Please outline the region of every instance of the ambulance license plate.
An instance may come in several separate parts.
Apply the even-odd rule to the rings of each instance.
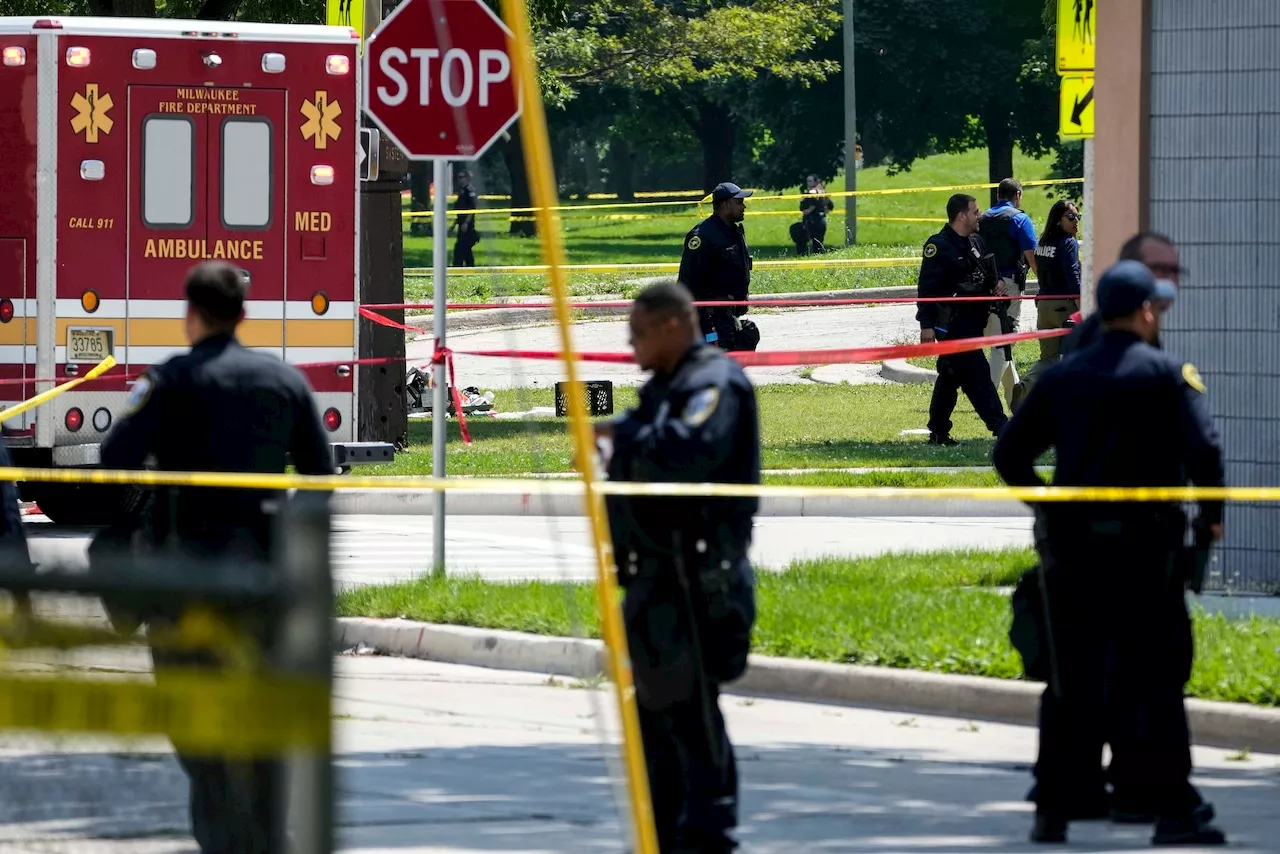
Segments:
[[[67,363],[98,363],[113,353],[113,329],[91,328],[68,328]]]

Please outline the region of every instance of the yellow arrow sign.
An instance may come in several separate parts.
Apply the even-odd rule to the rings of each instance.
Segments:
[[[1094,90],[1095,80],[1094,76],[1065,76],[1061,78],[1060,103],[1060,136],[1064,138],[1077,139],[1093,138],[1095,130]]]
[[[1056,67],[1059,75],[1085,72],[1092,73],[1095,69],[1096,6],[1101,0],[1057,0]]]

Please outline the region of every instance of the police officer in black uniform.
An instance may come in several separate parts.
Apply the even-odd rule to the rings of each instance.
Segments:
[[[1157,814],[1155,844],[1223,844],[1225,835],[1210,823],[1213,812],[1188,783],[1192,765],[1182,688],[1190,676],[1192,637],[1179,561],[1187,521],[1181,507],[1173,502],[1053,503],[1037,508],[1057,684],[1045,690],[1041,705],[1039,758],[1035,769],[1037,812],[1032,841],[1063,842],[1074,811],[1073,798],[1098,789],[1104,728],[1125,746],[1128,793],[1154,805]],[[1043,486],[1033,465],[1050,448],[1056,449],[1055,486],[1222,486],[1224,479],[1221,447],[1204,399],[1205,388],[1195,368],[1151,346],[1159,334],[1162,302],[1172,298],[1172,288],[1137,261],[1121,261],[1103,275],[1096,294],[1103,333],[1090,347],[1046,370],[997,440],[992,461],[1003,479],[1013,486]],[[1222,502],[1200,502],[1200,516],[1216,539],[1221,537]]]
[[[976,233],[979,214],[975,197],[956,193],[947,203],[948,224],[925,243],[918,285],[918,296],[924,298],[992,295],[995,287],[995,270],[982,239]],[[978,349],[957,354],[940,356],[937,360],[937,377],[931,398],[928,424],[930,444],[947,445],[959,444],[950,435],[952,415],[962,389],[992,435],[998,434],[1007,419],[990,376],[988,363],[982,351]],[[988,301],[969,300],[954,302],[920,302],[917,314],[923,343],[981,337],[984,333],[991,306]]]
[[[754,191],[742,189],[733,183],[721,183],[712,191],[713,213],[686,234],[678,280],[689,290],[696,301],[747,301],[752,261],[742,226],[745,213],[745,201]],[[706,341],[726,350],[755,350],[760,335],[753,322],[741,320],[749,308],[745,305],[732,307],[698,308],[701,329]]]
[[[159,470],[284,473],[289,458],[299,474],[333,474],[331,453],[310,388],[302,374],[275,356],[245,349],[236,338],[235,329],[244,317],[246,274],[225,262],[206,262],[190,270],[185,285],[187,301],[186,330],[193,349],[150,370],[133,388],[128,409],[101,447],[101,463],[109,469],[137,469],[152,455]],[[272,761],[233,764],[218,758],[194,755],[180,744],[174,746],[189,777],[192,833],[204,854],[283,851],[282,808],[283,767]],[[143,537],[152,550],[173,549],[186,559],[217,558],[264,564],[270,553],[271,521],[263,502],[281,497],[276,493],[248,490],[181,488],[169,494],[158,491],[143,512]],[[154,647],[152,656],[159,671],[166,666],[217,666],[211,654]],[[259,614],[228,615],[262,644],[268,644],[272,628]],[[153,629],[177,621],[180,606],[149,611],[146,618]]]
[[[474,214],[459,213],[451,230],[456,232],[452,264],[456,267],[475,267],[473,248],[479,241]],[[454,211],[476,210],[478,197],[470,182],[470,172],[460,171],[457,175],[459,186]]]
[[[755,616],[754,575],[748,557],[757,498],[690,498],[610,496],[607,501],[619,581],[625,589],[624,615],[660,850],[665,854],[719,854],[737,847],[730,834],[738,819],[738,783],[734,756],[718,703],[720,687],[744,673]],[[702,341],[690,293],[678,283],[652,285],[637,296],[630,318],[631,342],[638,366],[654,374],[641,391],[638,406],[615,421],[596,425],[597,436],[613,445],[606,472],[613,481],[758,484],[760,480],[759,434],[755,390],[737,363]]]
[[[1111,761],[1105,773],[1086,789],[1077,793],[1075,813],[1081,818],[1108,817],[1121,823],[1149,823],[1154,819],[1155,811],[1146,794],[1129,782],[1132,777],[1130,755],[1122,733],[1103,733],[1111,748]],[[1161,284],[1160,291],[1167,296],[1156,303],[1162,314],[1170,311],[1182,271],[1178,249],[1169,238],[1156,232],[1140,232],[1127,240],[1121,247],[1118,260],[1139,261],[1147,267]],[[1103,335],[1105,328],[1100,313],[1095,310],[1063,338],[1060,351],[1063,358],[1087,348]],[[1044,557],[1043,524],[1036,524],[1037,549]],[[1196,803],[1200,802],[1199,794],[1188,783],[1188,793]],[[1048,267],[1040,270],[1043,294]],[[1034,785],[1027,799],[1034,801],[1037,797],[1037,789]],[[1104,786],[1108,779],[1113,789],[1109,794]],[[1192,651],[1188,649],[1187,669],[1191,666],[1190,656]],[[1151,343],[1158,348],[1162,346],[1158,339]]]

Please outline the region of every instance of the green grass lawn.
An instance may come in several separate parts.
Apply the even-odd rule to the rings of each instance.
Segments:
[[[993,441],[962,396],[954,418],[953,436],[962,441],[961,446],[948,448],[927,445],[925,435],[901,435],[903,430],[925,427],[931,386],[921,384],[864,386],[772,385],[756,387],[761,416],[763,464],[767,469],[950,466],[989,466]],[[452,475],[492,476],[571,471],[572,441],[567,432],[568,419],[542,418],[508,420],[474,417],[467,420],[474,444],[463,445],[454,420],[448,425],[447,472]],[[431,470],[431,422],[417,419],[410,422],[410,447],[389,464],[361,470],[371,475],[428,475]],[[500,411],[520,412],[553,405],[552,389],[497,391],[495,404]],[[635,403],[635,389],[615,387],[615,412],[620,412]],[[845,481],[840,485],[907,485],[878,481],[879,475],[860,483]],[[913,481],[912,485],[946,485],[932,475],[929,483]],[[988,483],[955,482],[964,486]]]
[[[1006,593],[988,588],[1012,585],[1021,572],[1034,564],[1032,551],[1025,549],[889,555],[859,559],[829,559],[796,563],[781,573],[760,572],[754,651],[761,654],[1002,678],[1020,678],[1022,663],[1006,637],[1011,616]],[[493,583],[465,577],[424,579],[383,587],[364,587],[342,593],[337,604],[341,616],[393,617],[558,636],[598,636],[598,613],[594,585],[544,582]],[[1236,621],[1194,613],[1197,646],[1195,669],[1187,694],[1207,699],[1280,705],[1280,621],[1260,619]]]
[[[684,234],[711,211],[691,203],[629,209],[602,209],[595,213],[616,217],[645,214],[647,218],[595,218],[570,211],[561,212],[569,263],[678,263]],[[951,190],[932,190],[924,192],[859,197],[859,245],[838,253],[858,257],[916,256],[925,239],[945,222],[944,206]],[[858,190],[880,190],[985,183],[987,166],[985,151],[977,150],[957,155],[940,155],[919,161],[911,171],[890,178],[883,168],[861,170],[858,175]],[[914,283],[915,270],[903,268],[888,270],[834,270],[753,272],[753,292],[765,293]],[[775,201],[748,200],[747,239],[757,260],[792,257],[795,251],[788,234],[789,225],[798,219],[798,199]],[[478,266],[542,264],[540,241],[507,235],[507,215],[481,216],[479,220],[482,242],[474,248]],[[450,281],[450,297],[458,300],[547,293],[546,277],[539,275],[454,276]],[[571,281],[575,293],[617,293],[621,279],[636,277],[634,273],[622,277],[602,274],[576,274]],[[411,236],[405,219],[404,262],[407,269],[431,266],[432,238]],[[1050,159],[1036,159],[1016,154],[1015,173],[1022,180],[1051,178]],[[1028,188],[1023,205],[1040,229],[1051,203],[1041,188]],[[841,245],[844,225],[842,200],[836,200],[836,214],[830,218],[829,243]],[[430,292],[429,277],[406,279],[406,294],[414,302]],[[874,221],[874,217],[923,218],[931,221],[906,223]],[[758,196],[798,193],[798,187],[780,191],[758,190]],[[842,176],[827,185],[831,193],[845,189]],[[970,191],[986,208],[988,191]],[[488,201],[482,207],[506,207],[508,202]]]

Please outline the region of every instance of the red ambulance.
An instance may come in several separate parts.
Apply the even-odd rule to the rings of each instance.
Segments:
[[[305,367],[341,465],[386,459],[391,446],[355,443],[359,184],[361,168],[358,33],[345,27],[70,17],[0,18],[0,407],[12,406],[55,384],[82,375],[109,354],[119,363],[107,377],[63,394],[45,405],[0,424],[17,466],[91,466],[97,464],[99,444],[119,415],[136,374],[185,350],[183,285],[185,271],[202,259],[224,259],[244,269],[250,280],[247,319],[239,329],[242,342]],[[22,492],[55,521],[90,523],[101,518],[100,493],[71,485],[26,483]]]

